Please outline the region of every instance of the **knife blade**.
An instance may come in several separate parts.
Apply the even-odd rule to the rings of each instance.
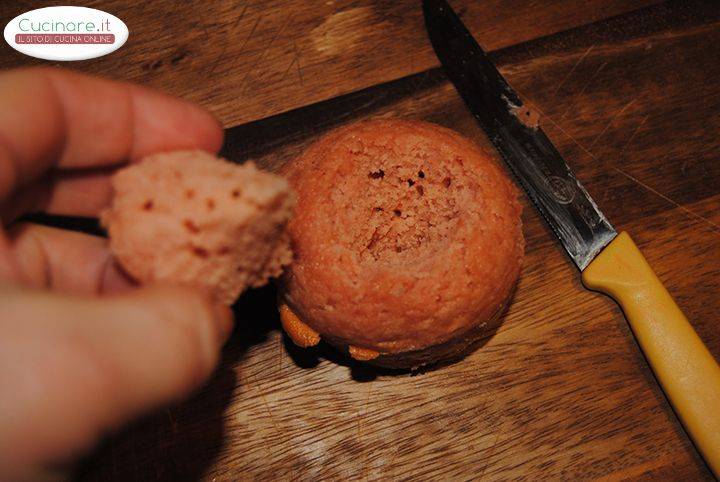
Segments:
[[[609,295],[619,303],[652,369],[686,430],[716,476],[720,474],[720,367],[628,234],[616,232],[539,126],[516,92],[511,88],[445,0],[422,0],[426,28],[432,45],[447,75],[473,115],[503,158],[533,203],[552,229],[571,258],[580,270],[586,287]]]
[[[616,236],[616,232],[540,127],[533,125],[521,117],[531,112],[523,108],[523,102],[516,92],[510,87],[460,20],[444,0],[423,2],[426,25],[432,44],[450,79],[493,144],[502,156],[530,198],[552,229],[575,264],[582,271],[602,249]]]

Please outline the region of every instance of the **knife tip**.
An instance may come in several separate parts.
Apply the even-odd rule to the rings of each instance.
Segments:
[[[422,2],[423,8],[427,14],[429,12],[434,11],[442,13],[447,5],[447,3],[443,0],[423,0]]]

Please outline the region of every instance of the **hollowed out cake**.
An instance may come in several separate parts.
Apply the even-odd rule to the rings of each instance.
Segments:
[[[283,327],[299,346],[310,346],[322,339],[359,359],[383,366],[408,368],[460,357],[494,329],[519,277],[524,247],[517,190],[493,157],[474,143],[448,128],[424,122],[401,120],[373,120],[342,127],[325,135],[285,168],[283,173],[297,193],[297,208],[288,228],[295,259],[283,276],[280,296]]]

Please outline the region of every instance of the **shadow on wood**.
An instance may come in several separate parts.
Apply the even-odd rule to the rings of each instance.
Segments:
[[[238,388],[242,389],[242,383],[235,369],[238,362],[251,346],[265,341],[269,331],[279,328],[275,288],[268,286],[263,288],[246,292],[233,307],[237,326],[223,352],[218,369],[209,381],[190,399],[145,417],[125,430],[108,438],[86,463],[81,465],[76,480],[132,480],[136,481],[187,480],[199,480],[215,462],[225,438],[224,414]],[[114,464],[115,460],[124,460],[122,464]]]

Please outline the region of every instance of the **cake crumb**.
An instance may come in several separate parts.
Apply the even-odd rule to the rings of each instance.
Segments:
[[[233,164],[203,151],[177,151],[149,156],[140,162],[119,170],[112,178],[114,194],[111,206],[101,214],[101,222],[109,233],[111,251],[122,268],[139,283],[162,282],[200,286],[212,291],[220,302],[231,304],[246,288],[261,286],[271,278],[279,276],[293,258],[285,229],[296,200],[285,178],[258,169],[250,162],[241,165]],[[231,193],[228,197],[216,196],[219,192]]]
[[[529,128],[536,130],[539,126],[540,116],[537,111],[533,110],[526,106],[522,106],[518,107],[513,107],[510,112],[524,125]]]

